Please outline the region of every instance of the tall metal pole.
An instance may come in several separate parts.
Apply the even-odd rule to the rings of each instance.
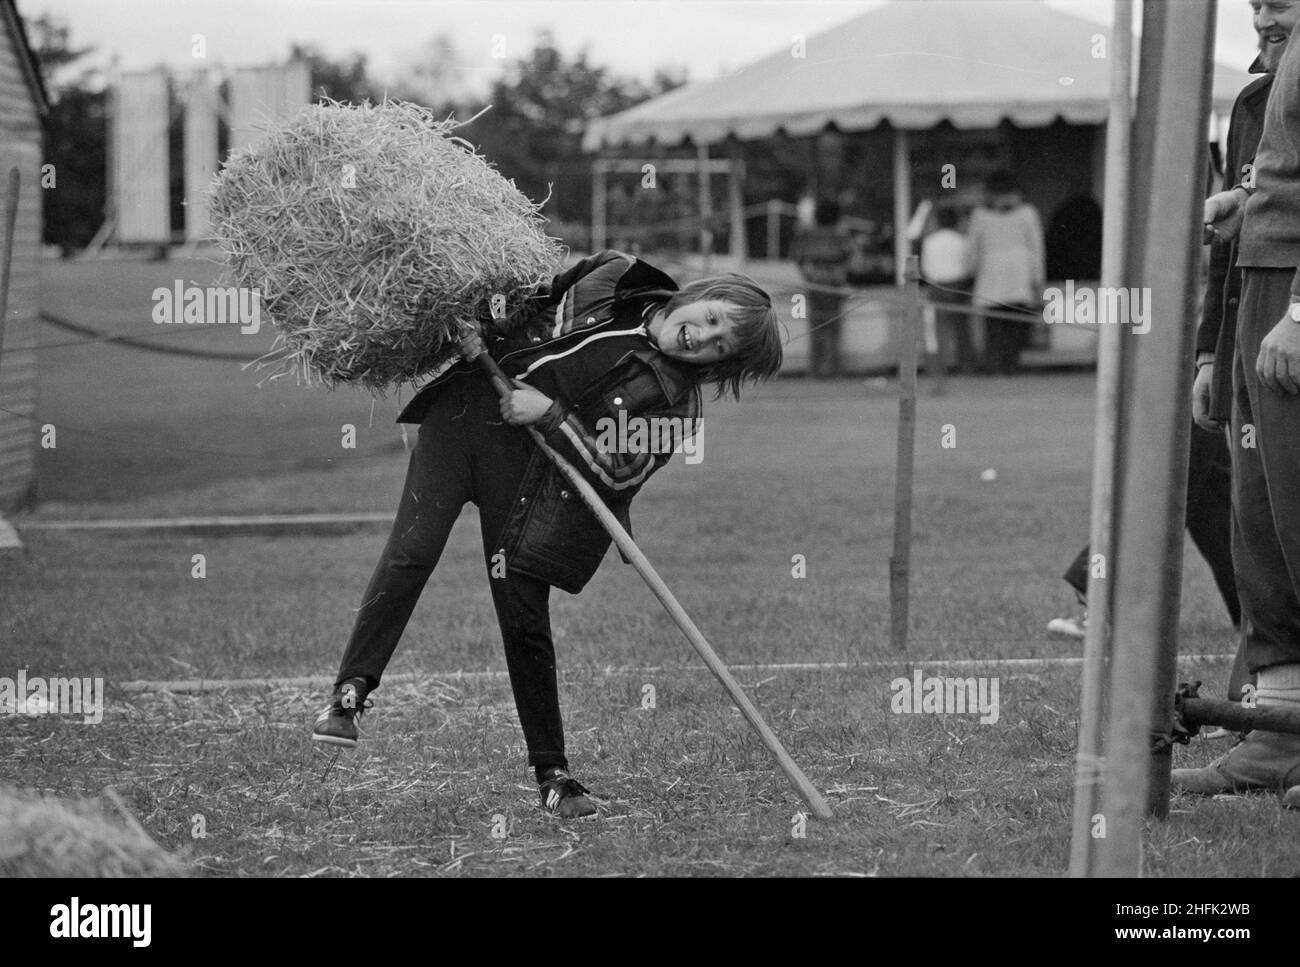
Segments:
[[[1180,585],[1189,425],[1187,404],[1191,373],[1189,320],[1195,316],[1201,214],[1208,149],[1204,135],[1210,105],[1216,0],[1145,0],[1133,170],[1146,182],[1130,196],[1128,277],[1135,297],[1146,299],[1151,327],[1145,334],[1129,333],[1132,364],[1124,364],[1124,429],[1119,476],[1121,495],[1112,578],[1115,583],[1111,693],[1113,697],[1106,746],[1107,761],[1101,811],[1106,827],[1098,873],[1104,876],[1138,876],[1142,868],[1142,825],[1149,808],[1158,816],[1167,811],[1168,753],[1156,757],[1154,771],[1164,770],[1164,803],[1147,801],[1149,792],[1161,793],[1162,781],[1152,782],[1154,744],[1170,732],[1174,683],[1168,675],[1176,656],[1176,616]]]
[[[1118,439],[1121,389],[1120,353],[1124,345],[1117,319],[1103,318],[1099,331],[1090,535],[1090,564],[1087,591],[1088,623],[1084,648],[1070,868],[1072,877],[1088,876],[1096,870],[1098,838],[1094,834],[1103,830],[1094,823],[1100,799],[1103,758],[1102,738],[1105,721],[1105,677],[1110,654],[1110,632],[1114,584],[1111,577],[1114,485]],[[1106,133],[1105,184],[1101,286],[1108,289],[1120,286],[1124,272],[1132,114],[1133,0],[1115,0],[1114,23],[1110,39],[1110,108]]]

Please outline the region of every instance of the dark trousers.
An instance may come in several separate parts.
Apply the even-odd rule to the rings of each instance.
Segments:
[[[1252,674],[1275,664],[1300,663],[1300,397],[1276,393],[1261,385],[1254,369],[1262,340],[1287,312],[1293,269],[1248,269],[1244,269],[1234,361],[1232,426],[1232,499],[1234,530],[1233,555],[1247,629],[1247,664]],[[1253,442],[1246,436],[1253,427]]]
[[[1241,624],[1241,610],[1234,571],[1232,552],[1231,457],[1223,431],[1207,431],[1193,425],[1190,439],[1185,522],[1188,533],[1210,568],[1234,627]],[[1082,596],[1086,594],[1090,552],[1086,544],[1064,575],[1065,580]]]
[[[366,591],[339,670],[338,681],[363,677],[370,688],[377,687],[421,593],[440,558],[450,532],[466,502],[478,506],[486,567],[491,575],[498,540],[535,447],[526,431],[503,423],[497,395],[485,376],[454,377],[442,390],[421,425],[417,445],[413,451],[393,528]],[[548,608],[549,584],[513,573],[507,568],[502,576],[488,578],[503,641],[509,676],[532,767],[567,767]]]
[[[840,344],[842,323],[845,301],[841,296],[814,291],[808,295],[810,338],[810,375],[816,378],[834,377],[840,375]]]
[[[1020,371],[1020,356],[1029,339],[1029,320],[1022,322],[998,318],[983,317],[985,329],[985,369],[996,374],[1011,374]],[[998,311],[1014,312],[1020,310],[1031,312],[1036,308],[1028,305],[1006,306],[994,306]]]

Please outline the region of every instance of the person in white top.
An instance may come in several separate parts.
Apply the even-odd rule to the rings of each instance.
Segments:
[[[987,205],[973,211],[968,233],[970,267],[974,279],[973,302],[976,307],[984,306],[1005,311],[1024,310],[1037,313],[1041,310],[1045,281],[1045,252],[1041,220],[1036,208],[1024,202],[1020,187],[1011,172],[999,171],[990,175],[986,182]],[[1030,323],[985,317],[985,365],[996,373],[1008,374],[1018,371],[1020,352],[1028,340]]]
[[[967,241],[958,229],[960,215],[953,207],[938,208],[935,216],[939,227],[924,238],[921,247],[920,261],[923,283],[931,300],[938,303],[965,304],[968,300],[967,291],[970,287],[969,261]],[[965,312],[935,308],[941,365],[947,370],[970,373],[978,366],[971,334],[971,319]]]

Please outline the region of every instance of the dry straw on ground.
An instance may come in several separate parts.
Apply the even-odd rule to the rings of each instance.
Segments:
[[[113,815],[100,800],[65,801],[0,786],[0,879],[16,877],[80,877],[174,876],[187,874],[185,864],[158,845],[136,821],[112,790],[105,791],[119,815]]]
[[[260,290],[262,314],[279,332],[273,351],[258,362],[272,379],[293,373],[305,382],[356,383],[379,391],[414,380],[450,359],[467,327],[488,317],[493,296],[503,296],[507,310],[515,308],[558,270],[566,253],[558,241],[545,235],[539,208],[452,132],[460,125],[410,103],[388,101],[378,105],[315,104],[229,159],[210,190],[213,236],[226,254],[232,284]]]

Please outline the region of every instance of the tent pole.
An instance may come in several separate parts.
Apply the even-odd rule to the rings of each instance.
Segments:
[[[894,253],[896,286],[903,287],[906,280],[906,261],[910,251],[907,232],[911,208],[911,185],[909,133],[903,128],[894,128],[893,155],[894,221]]]
[[[1109,658],[1113,583],[1109,580],[1112,562],[1114,485],[1121,383],[1120,355],[1124,345],[1116,319],[1099,329],[1091,509],[1090,554],[1100,567],[1090,566],[1087,592],[1088,618],[1081,688],[1079,736],[1075,772],[1075,795],[1070,866],[1070,876],[1089,876],[1096,870],[1098,838],[1093,835],[1100,795],[1105,715],[1105,673]],[[1132,127],[1133,0],[1115,0],[1114,24],[1111,33],[1110,108],[1106,136],[1103,242],[1101,284],[1105,289],[1120,286],[1124,271],[1129,176],[1128,169]]]
[[[747,261],[747,228],[743,208],[743,196],[745,173],[745,164],[741,145],[737,143],[732,146],[728,182],[728,196],[730,213],[730,254],[742,271]]]
[[[700,142],[697,146],[697,160],[699,195],[698,200],[700,223],[700,244],[702,259],[702,270],[705,275],[709,275],[712,269],[713,240],[712,218],[713,214],[711,188],[708,163],[709,157],[708,145]]]

